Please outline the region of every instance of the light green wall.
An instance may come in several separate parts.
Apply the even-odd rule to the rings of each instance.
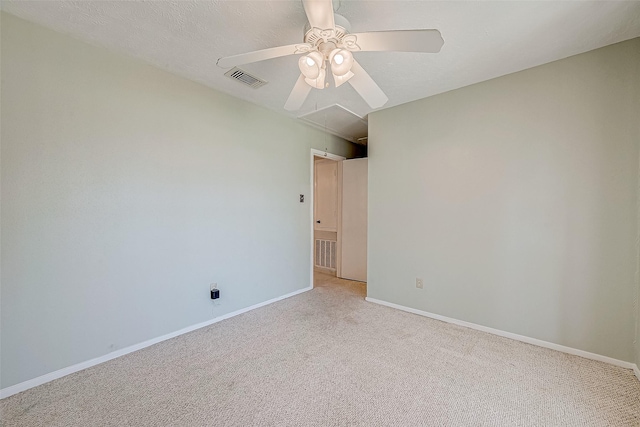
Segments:
[[[637,216],[637,235],[636,242],[637,256],[636,273],[635,277],[636,281],[636,292],[634,300],[636,311],[636,318],[634,342],[635,359],[635,363],[640,370],[640,168],[638,171],[638,193]],[[640,127],[640,116],[637,123],[639,129]]]
[[[640,138],[640,39],[636,39],[369,115],[369,276],[368,293],[370,297],[627,361],[634,361],[634,290],[635,286],[639,149]],[[424,278],[424,290],[415,289],[415,277]]]
[[[289,118],[239,100],[133,60],[75,40],[2,13],[2,122],[1,137],[2,197],[1,384],[2,388],[309,286],[310,264],[310,204],[299,204],[299,193],[309,194],[310,151],[312,147],[353,158],[356,146],[302,125]],[[209,297],[209,283],[217,281],[222,294],[220,305],[213,305]]]

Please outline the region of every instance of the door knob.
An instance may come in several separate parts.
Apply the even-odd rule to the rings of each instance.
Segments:
[[[318,223],[321,223],[321,221],[319,220],[315,221]]]

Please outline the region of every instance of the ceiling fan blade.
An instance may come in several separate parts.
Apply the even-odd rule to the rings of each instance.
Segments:
[[[425,29],[421,30],[403,30],[355,33],[356,39],[356,43],[360,48],[361,51],[388,51],[411,52],[438,53],[443,45],[444,41],[439,31],[434,29]]]
[[[290,111],[295,111],[300,109],[306,99],[312,88],[305,81],[305,76],[301,74],[297,81],[288,98],[284,106],[285,110]]]
[[[219,58],[217,62],[217,65],[222,68],[230,68],[239,65],[256,62],[279,57],[300,53],[297,49],[302,45],[298,44],[291,45],[265,49],[242,54]]]
[[[383,106],[388,100],[388,98],[366,71],[354,60],[351,70],[353,72],[354,76],[348,80],[351,85],[367,103],[371,108],[375,109]]]
[[[335,27],[333,5],[332,0],[303,0],[303,4],[309,23],[312,28],[315,27],[321,29],[334,29]]]

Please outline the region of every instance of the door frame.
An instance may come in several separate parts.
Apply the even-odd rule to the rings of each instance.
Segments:
[[[314,269],[315,263],[314,254],[315,247],[314,208],[315,199],[314,194],[315,172],[314,161],[314,157],[319,157],[337,161],[346,160],[346,157],[341,156],[312,148],[310,152],[310,186],[309,211],[310,215],[309,219],[310,235],[310,284],[313,289],[314,283]],[[340,235],[341,221],[341,194],[339,194],[338,207],[339,205],[338,226],[338,236]],[[340,248],[337,248],[337,255],[340,255]],[[337,246],[340,245],[339,236]],[[337,177],[340,181],[340,176]]]

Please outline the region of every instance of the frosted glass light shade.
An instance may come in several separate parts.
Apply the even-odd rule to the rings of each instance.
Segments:
[[[345,74],[341,76],[340,76],[333,74],[334,82],[335,82],[335,86],[338,87],[344,83],[345,83],[351,78],[355,75],[350,71]]]
[[[308,79],[317,79],[319,76],[324,64],[324,58],[320,52],[314,51],[305,56],[302,56],[299,60],[299,68],[302,74]]]
[[[331,65],[331,69],[332,73],[336,76],[343,76],[347,75],[350,71],[353,64],[353,58],[352,54],[348,50],[342,49],[334,49],[329,56],[329,61]]]
[[[315,79],[305,78],[305,82],[311,86],[312,87],[318,89],[324,89],[325,87],[326,70],[322,68],[321,68],[318,75]]]

